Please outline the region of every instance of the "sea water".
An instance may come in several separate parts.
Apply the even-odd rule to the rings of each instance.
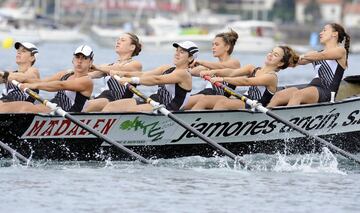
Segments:
[[[170,159],[153,159],[151,165],[144,165],[137,161],[122,161],[82,162],[33,161],[31,166],[21,165],[16,159],[0,159],[0,212],[198,212],[360,212],[360,166],[353,162],[324,148],[319,154],[290,155],[277,154],[271,155],[260,154],[246,155],[241,158],[252,170],[245,168],[226,157],[218,157],[206,158],[198,156]],[[44,78],[58,71],[72,67],[72,52],[81,43],[47,43],[39,45],[40,52],[36,64]],[[137,58],[142,62],[145,70],[149,70],[163,64],[171,64],[173,51],[143,51]],[[280,71],[280,84],[307,83],[313,76],[311,65]],[[117,59],[113,49],[103,48],[89,41],[95,52],[95,64],[111,63]],[[0,54],[0,69],[16,69],[15,62],[15,49],[1,49]],[[237,53],[233,55],[241,60],[242,65],[249,64],[262,65],[265,54]],[[357,68],[360,67],[360,55],[350,55],[348,68],[346,75],[360,74]],[[202,80],[194,78],[194,91],[200,90],[206,84]],[[210,52],[201,52],[199,59],[213,60]],[[141,87],[145,93],[151,93],[157,89],[154,87]],[[103,81],[96,80],[96,93],[100,90]],[[42,92],[43,96],[49,98],[54,94]]]

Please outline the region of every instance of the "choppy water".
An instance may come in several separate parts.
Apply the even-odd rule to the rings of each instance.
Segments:
[[[213,158],[191,157],[175,159],[159,159],[152,165],[144,165],[138,162],[34,162],[36,166],[30,167],[22,166],[11,161],[1,161],[3,167],[0,168],[1,212],[153,212],[321,212],[359,212],[360,182],[359,166],[338,156],[334,156],[325,150],[322,154],[311,154],[300,156],[265,155],[257,154],[242,158],[255,169],[251,171],[242,168],[227,158]]]
[[[205,158],[196,156],[176,159],[161,159],[154,161],[152,165],[144,165],[138,162],[109,161],[101,162],[76,162],[34,161],[32,166],[24,166],[13,160],[0,160],[0,212],[215,212],[356,212],[360,212],[360,166],[338,155],[334,155],[325,148],[321,154],[293,155],[289,156],[277,154],[273,155],[256,154],[245,156],[241,159],[251,166],[253,170],[245,169],[224,157]],[[57,71],[71,67],[72,51],[80,44],[41,44],[37,65],[45,77]],[[311,66],[305,66],[284,71],[280,74],[281,84],[304,83],[312,78]],[[171,62],[172,52],[144,52],[138,58],[143,62],[145,71],[162,64]],[[109,63],[116,58],[112,50],[93,45],[96,64]],[[0,54],[0,69],[14,68],[14,51],[1,49]],[[234,55],[241,59],[242,64],[252,63],[262,65],[264,54],[241,54]],[[356,68],[360,66],[360,55],[351,55],[347,74],[359,74]],[[201,53],[200,58],[211,59],[211,53]],[[197,90],[203,83],[196,79]],[[101,86],[99,81],[97,87]],[[152,88],[145,91],[150,92]]]

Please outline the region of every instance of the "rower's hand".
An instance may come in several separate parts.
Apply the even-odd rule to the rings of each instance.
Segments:
[[[212,76],[214,74],[209,70],[205,70],[207,71],[201,71],[200,73],[200,77],[208,76]]]
[[[119,75],[117,76],[122,77],[123,75],[124,74],[120,71],[112,70],[110,70],[109,74],[112,76]]]
[[[210,82],[214,83],[217,82],[223,83],[224,82],[224,78],[222,77],[212,77],[210,80]]]
[[[24,91],[25,87],[26,88],[32,89],[31,88],[29,83],[21,83],[20,86],[20,90],[23,91]]]
[[[126,83],[131,83],[131,78],[125,77],[121,77],[121,79],[120,80],[116,80],[122,85],[124,85]]]

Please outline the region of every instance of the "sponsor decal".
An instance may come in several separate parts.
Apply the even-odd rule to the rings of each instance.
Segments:
[[[274,134],[290,132],[293,130],[284,124],[276,120],[271,119],[253,120],[248,121],[228,122],[229,121],[221,122],[203,122],[202,118],[198,118],[190,125],[206,136],[215,138],[220,137],[252,136],[267,135],[271,133],[276,133]],[[299,126],[307,131],[324,129],[328,132],[340,124],[336,123],[341,113],[333,112],[337,109],[331,109],[328,113],[320,115],[312,115],[300,117],[292,117],[289,121],[295,125]],[[180,141],[183,139],[188,139],[198,137],[188,130],[184,130],[178,138],[172,140],[171,143],[175,143]],[[355,115],[358,115],[358,119],[360,116],[357,109],[348,116],[349,121],[343,123],[343,126],[352,124],[356,123],[359,124],[360,120],[354,121],[356,120]]]
[[[200,143],[198,139],[194,140],[197,136],[186,130],[164,116],[160,116],[155,118],[144,115],[137,116],[126,116],[121,120],[111,117],[88,116],[81,121],[102,134],[108,135],[121,143],[126,144],[140,145],[150,142],[156,144],[179,143]],[[238,118],[226,115],[223,120],[218,118],[219,114],[213,113],[210,117],[206,116],[202,113],[184,120],[201,133],[206,136],[214,139],[219,142],[226,142],[256,140],[266,140],[297,137],[301,135],[284,124],[265,115],[258,114],[254,117],[244,114],[244,118]],[[344,132],[359,131],[360,123],[360,109],[345,112],[341,112],[341,108],[328,108],[315,114],[309,110],[301,111],[290,118],[285,116],[291,123],[315,134],[333,134]],[[40,117],[36,116],[32,123],[21,138],[87,138],[94,137],[85,130],[66,119],[54,117]]]
[[[55,118],[47,119],[41,118],[39,119],[35,119],[25,133],[24,132],[23,138],[34,138],[36,137],[43,138],[64,137],[62,138],[77,137],[82,137],[91,135],[89,132],[83,129],[69,120],[60,118]],[[104,135],[107,135],[117,119],[107,118],[106,119],[100,118],[94,119],[85,119],[79,120],[83,123],[89,126]]]
[[[348,115],[347,120],[342,123],[342,126],[346,126],[359,125],[360,123],[360,110],[356,110],[352,112]]]
[[[145,135],[153,141],[153,142],[162,139],[165,132],[164,128],[164,125],[160,126],[159,121],[154,122],[146,124],[145,122],[140,120],[138,115],[135,119],[131,120],[127,120],[121,123],[120,125],[120,129],[123,130],[129,131],[131,130],[137,132],[137,131],[141,131],[143,135]]]

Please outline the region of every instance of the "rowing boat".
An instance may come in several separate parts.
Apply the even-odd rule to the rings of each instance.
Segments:
[[[0,140],[4,142],[25,156],[30,156],[34,159],[79,160],[129,159],[129,156],[99,139],[65,118],[46,114],[18,113],[0,114]],[[175,112],[176,116],[196,129],[201,133],[217,142],[234,153],[240,155],[252,153],[273,153],[277,152],[296,153],[302,153],[319,150],[319,144],[307,138],[276,120],[269,117],[262,113],[250,110],[233,110],[231,111],[197,111]],[[220,154],[193,134],[165,116],[153,113],[72,113],[72,115],[95,130],[147,158],[170,158],[195,155],[210,156]],[[358,153],[360,149],[360,93],[359,76],[346,77],[341,84],[336,102],[330,103],[313,104],[290,107],[278,107],[271,110],[281,117],[302,128],[329,141],[339,147],[352,153]],[[9,157],[9,153],[0,148],[0,156]]]

